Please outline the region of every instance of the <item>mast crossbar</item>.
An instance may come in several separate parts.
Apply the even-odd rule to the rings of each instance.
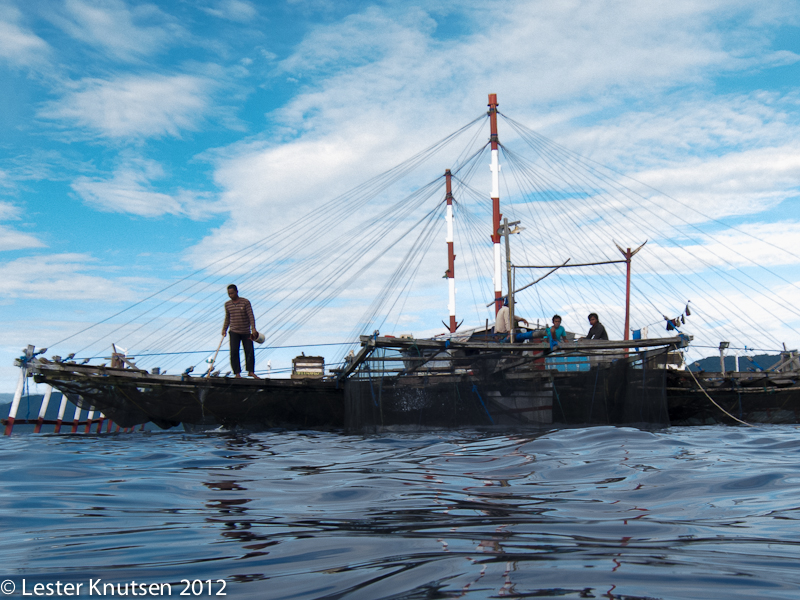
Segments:
[[[523,269],[521,268],[538,269],[565,268],[576,267],[592,266],[612,264],[626,263],[626,260],[612,260],[610,261],[606,261],[587,263],[577,263],[557,265],[513,265],[514,268]]]

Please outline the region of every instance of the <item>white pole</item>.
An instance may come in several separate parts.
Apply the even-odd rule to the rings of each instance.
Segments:
[[[491,155],[492,189],[491,193],[492,211],[492,232],[491,237],[494,248],[494,264],[495,314],[499,313],[502,303],[500,299],[502,295],[502,275],[501,262],[500,239],[499,231],[501,218],[499,194],[499,174],[500,170],[499,159],[499,144],[497,124],[497,94],[489,94],[490,139]]]
[[[79,423],[81,411],[81,409],[76,403],[76,406],[73,421],[72,433],[76,433],[77,429]]]
[[[455,259],[454,248],[454,214],[452,204],[453,200],[451,180],[451,173],[448,168],[445,172],[446,186],[446,213],[447,233],[446,242],[448,250],[448,268],[446,274],[448,281],[448,290],[449,298],[448,305],[449,319],[448,330],[452,335],[457,328],[456,317],[455,282],[455,267],[454,263]]]
[[[501,248],[499,235],[494,243],[494,287],[495,291],[500,293],[495,295],[502,295],[502,271]],[[491,160],[492,184],[491,199],[499,199],[499,174],[500,170],[499,159],[499,150],[493,149],[491,152]]]
[[[67,399],[66,395],[62,391],[62,396],[60,404],[55,428],[54,433],[59,433],[65,412],[66,407],[67,403]]]
[[[20,367],[20,373],[17,386],[8,417],[4,434],[9,435],[11,434],[18,410],[24,386],[27,370],[25,367]]]
[[[720,356],[720,366],[721,376],[726,376],[725,365],[725,351],[729,346],[728,342],[722,341],[724,342],[720,342],[719,348]]]
[[[91,424],[92,424],[95,411],[94,407],[90,407],[90,409],[87,415],[87,422],[86,426],[85,433],[89,433],[90,431]]]
[[[447,234],[446,242],[449,244],[454,244],[454,221],[453,208],[451,204],[448,204],[446,208]],[[448,281],[449,287],[449,304],[448,302],[449,315],[454,317],[456,308],[455,293],[455,281],[454,277],[450,277]]]
[[[53,388],[48,384],[43,398],[38,417],[36,426],[33,433],[39,433],[51,398]]]
[[[51,398],[53,387],[47,384],[47,388],[45,392],[39,412],[38,419],[44,419]]]

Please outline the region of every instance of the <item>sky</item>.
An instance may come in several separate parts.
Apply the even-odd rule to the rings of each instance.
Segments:
[[[485,112],[487,93],[497,93],[502,112],[562,145],[702,211],[706,223],[731,225],[709,229],[721,256],[733,249],[780,274],[771,291],[795,306],[800,306],[800,253],[796,241],[800,232],[800,2],[789,0],[628,1],[624,0],[360,2],[317,0],[270,1],[216,0],[129,2],[122,0],[0,1],[0,392],[13,392],[17,376],[13,360],[28,343],[43,347],[115,312],[226,253],[283,228],[297,216],[398,163]],[[787,329],[768,316],[763,324],[774,340],[800,346],[797,321]],[[760,301],[744,294],[728,299],[756,316]],[[419,326],[427,332],[446,315],[446,289],[441,311]],[[637,246],[643,239],[617,231],[617,242]]]

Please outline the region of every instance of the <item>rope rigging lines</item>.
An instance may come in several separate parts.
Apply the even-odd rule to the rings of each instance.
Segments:
[[[225,285],[234,282],[253,305],[259,330],[267,340],[256,352],[263,359],[303,333],[310,347],[321,345],[335,333],[338,362],[359,338],[375,329],[433,335],[447,311],[441,273],[445,270],[443,171],[450,164],[452,174],[456,264],[457,316],[478,327],[495,315],[485,304],[493,298],[491,225],[485,113],[394,167],[329,200],[267,236],[211,262],[124,309],[53,344],[51,348],[77,338],[82,352],[101,357],[113,341],[129,349],[143,365],[174,369],[202,363],[197,348],[216,347],[221,332]],[[713,342],[714,335],[752,346],[744,325],[765,345],[759,318],[737,304],[728,290],[751,294],[764,312],[787,329],[799,333],[800,310],[739,265],[780,278],[792,286],[799,287],[744,255],[675,210],[670,197],[559,145],[498,112],[514,134],[499,144],[504,169],[501,173],[501,210],[526,229],[512,238],[512,263],[519,265],[561,264],[568,258],[577,263],[615,262],[608,265],[567,268],[520,293],[521,313],[548,320],[553,313],[566,313],[579,322],[564,322],[572,330],[583,331],[587,312],[600,312],[612,335],[622,338],[626,272],[614,245],[615,236],[638,244],[646,238],[652,241],[633,261],[632,311],[635,324],[659,322],[663,314],[693,298],[692,333],[700,343]],[[417,188],[409,182],[409,175],[423,171],[431,180]],[[449,159],[434,170],[432,158],[445,156]],[[705,222],[720,226],[720,222],[706,216]]]
[[[640,266],[633,284],[640,304],[644,302],[654,307],[656,318],[664,314],[652,302],[652,297],[675,296],[676,288],[687,287],[680,295],[687,297],[701,295],[714,298],[714,303],[735,320],[735,325],[718,322],[706,325],[733,339],[742,338],[741,325],[746,324],[754,331],[760,331],[757,319],[719,292],[719,284],[707,277],[692,276],[700,266],[734,290],[749,290],[754,296],[762,299],[762,308],[785,327],[797,333],[796,328],[776,311],[763,306],[765,302],[791,316],[800,314],[796,307],[788,303],[758,279],[738,267],[710,246],[710,242],[721,242],[684,218],[664,201],[664,195],[656,199],[625,184],[622,180],[636,182],[564,148],[502,115],[524,142],[537,153],[544,165],[538,172],[540,177],[552,175],[547,181],[552,188],[569,197],[571,208],[558,211],[563,217],[570,218],[578,211],[586,217],[586,225],[580,228],[582,238],[587,241],[597,238],[595,230],[635,230],[645,237],[657,240],[661,247],[670,249],[668,255],[658,248],[640,255],[633,264],[646,267],[643,275]],[[687,241],[710,255],[710,259],[692,252],[692,247],[686,247]],[[546,204],[556,204],[559,200],[551,195],[548,201],[536,206],[546,211]],[[657,293],[642,291],[645,279],[649,289],[655,286]],[[730,256],[743,256],[734,248],[726,248]],[[746,258],[748,262],[773,275],[772,271]],[[669,279],[662,273],[670,273]],[[609,240],[602,238],[604,245]]]

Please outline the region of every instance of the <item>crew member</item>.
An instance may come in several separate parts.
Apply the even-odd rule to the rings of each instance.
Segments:
[[[547,327],[545,335],[550,340],[551,347],[558,344],[559,341],[566,339],[566,334],[565,330],[561,325],[562,320],[561,316],[556,314],[552,318],[553,323],[552,327]]]
[[[510,332],[510,310],[507,296],[504,300],[503,305],[496,315],[495,334],[507,334]],[[526,333],[515,334],[515,341],[520,341],[523,339],[530,339],[531,336]],[[516,315],[514,319],[517,325],[521,322],[524,322],[527,326],[530,323],[524,318]],[[509,335],[507,335],[500,340],[505,341],[509,339]]]
[[[597,313],[590,313],[588,317],[590,328],[586,338],[592,340],[607,340],[609,339],[606,331],[604,327],[600,322]]]
[[[222,333],[224,338],[230,326],[230,358],[232,371],[236,378],[240,378],[241,371],[239,350],[240,342],[244,351],[246,368],[248,375],[256,379],[261,379],[254,373],[254,351],[253,340],[258,337],[254,315],[250,302],[246,299],[239,296],[237,286],[232,284],[227,287],[227,292],[230,300],[225,303],[225,318]]]

